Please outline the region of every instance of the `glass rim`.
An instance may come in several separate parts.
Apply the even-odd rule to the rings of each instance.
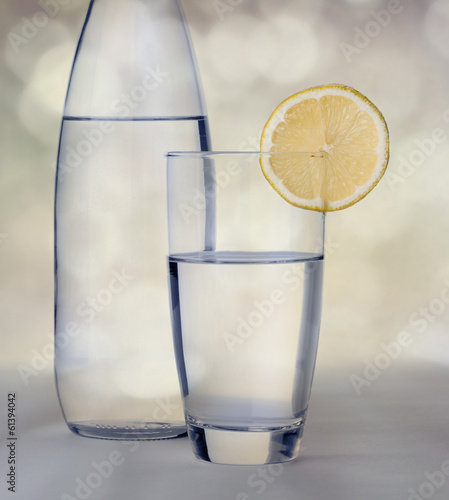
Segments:
[[[269,155],[273,156],[280,155],[298,155],[320,158],[324,158],[326,154],[325,150],[320,152],[294,151],[278,151],[274,152],[268,151],[238,151],[234,150],[226,151],[220,150],[218,151],[174,151],[165,153],[165,157],[169,158],[180,157],[198,157],[221,156],[229,155],[232,156],[257,155],[262,155],[264,156]]]

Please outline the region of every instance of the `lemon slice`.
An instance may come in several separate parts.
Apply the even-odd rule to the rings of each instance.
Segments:
[[[266,178],[282,197],[295,206],[324,212],[340,210],[352,205],[367,195],[379,181],[386,169],[389,157],[389,137],[387,125],[378,108],[359,92],[347,86],[334,84],[311,88],[296,94],[283,101],[274,111],[263,129],[261,141],[261,152],[304,152],[319,153],[320,161],[312,155],[297,155],[261,155],[261,167]]]

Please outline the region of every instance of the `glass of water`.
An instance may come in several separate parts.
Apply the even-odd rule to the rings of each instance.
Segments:
[[[311,153],[200,152],[194,153],[168,153],[167,160],[169,243],[169,274],[174,345],[189,438],[195,455],[202,460],[225,464],[262,464],[290,461],[297,456],[306,418],[317,351],[321,316],[325,218],[323,213],[298,208],[285,201],[267,181],[260,167],[262,156],[285,156],[284,161],[303,161],[313,157],[312,161],[324,162],[324,158]]]

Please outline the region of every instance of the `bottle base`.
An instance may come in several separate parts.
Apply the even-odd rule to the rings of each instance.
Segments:
[[[243,429],[228,429],[209,426],[205,427],[188,423],[187,428],[189,437],[195,456],[201,460],[218,464],[239,465],[258,465],[287,462],[295,459],[299,451],[303,427],[295,427],[288,429],[265,430],[251,431]]]
[[[80,421],[78,422],[67,422],[69,429],[76,434],[84,437],[113,440],[124,440],[128,441],[139,440],[157,440],[181,437],[186,435],[186,428],[185,424],[180,422],[172,424],[166,423],[145,422],[101,421]]]

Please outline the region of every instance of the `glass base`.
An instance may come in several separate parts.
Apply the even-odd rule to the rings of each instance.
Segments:
[[[202,460],[218,464],[239,465],[257,465],[286,462],[293,460],[297,457],[303,432],[303,425],[289,428],[262,430],[231,429],[208,426],[199,426],[188,423],[187,430],[195,456]]]
[[[84,437],[114,440],[148,440],[167,439],[179,437],[186,435],[186,428],[185,424],[180,422],[175,424],[150,422],[98,421],[82,421],[78,422],[67,422],[69,429],[76,434]]]

